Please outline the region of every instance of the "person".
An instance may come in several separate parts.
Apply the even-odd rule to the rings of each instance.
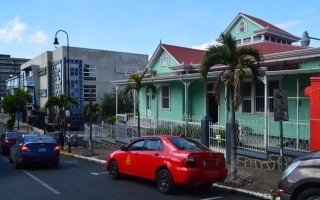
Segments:
[[[73,134],[74,148],[77,148],[78,142],[78,135],[76,131],[74,135]]]
[[[68,151],[70,154],[71,150],[71,136],[69,132],[68,131],[67,137]]]

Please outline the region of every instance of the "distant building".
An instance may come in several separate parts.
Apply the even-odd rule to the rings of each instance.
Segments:
[[[44,106],[50,96],[58,96],[61,94],[68,94],[79,102],[79,106],[68,105],[71,112],[70,123],[71,127],[81,125],[83,122],[82,111],[84,106],[89,103],[90,99],[94,102],[100,103],[105,94],[113,91],[113,84],[109,81],[124,79],[127,77],[126,73],[136,72],[144,69],[148,61],[148,55],[102,50],[73,47],[69,47],[69,71],[68,68],[68,53],[66,45],[51,51],[47,51],[23,64],[21,67],[21,72],[20,76],[15,78],[19,81],[21,88],[28,88],[33,97],[32,108],[32,114],[37,123],[36,126],[43,129],[45,122],[45,114],[49,115],[49,122],[53,122],[55,114],[54,110],[45,111]],[[70,82],[68,85],[68,76]]]
[[[18,87],[18,83],[13,81],[14,82],[10,82],[11,84],[7,86],[6,83],[7,80],[20,74],[20,66],[24,63],[28,61],[30,59],[22,58],[14,58],[9,55],[0,54],[0,98],[4,97],[6,95],[7,91],[12,93],[14,89]]]

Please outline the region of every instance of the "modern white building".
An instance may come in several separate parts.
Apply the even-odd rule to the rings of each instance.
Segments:
[[[94,102],[100,103],[106,93],[112,92],[113,86],[110,81],[127,78],[126,74],[143,70],[147,64],[148,60],[148,55],[92,49],[73,47],[69,47],[69,52],[67,46],[63,46],[51,51],[47,51],[23,64],[21,67],[21,75],[7,81],[7,85],[17,85],[18,81],[21,88],[28,88],[33,97],[32,108],[32,114],[36,119],[34,125],[43,128],[45,121],[45,114],[49,115],[49,122],[53,121],[54,110],[45,111],[44,106],[50,96],[57,96],[61,94],[68,94],[79,102],[79,106],[72,105],[68,106],[71,112],[70,123],[71,127],[81,125],[83,121],[82,116],[82,110],[84,106],[89,103],[90,99]],[[69,69],[68,66],[68,56],[69,58]]]

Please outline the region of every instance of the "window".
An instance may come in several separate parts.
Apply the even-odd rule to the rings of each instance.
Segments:
[[[261,39],[261,35],[257,36],[255,36],[253,37],[253,41],[260,41]]]
[[[161,87],[161,107],[162,109],[166,109],[166,110],[170,109],[170,87],[168,85],[164,85],[162,86]]]
[[[252,91],[251,85],[252,86],[251,82],[245,82],[244,85],[243,97],[242,104],[242,112],[245,113],[251,113],[251,106],[252,108],[251,104],[252,100],[251,98],[252,94],[251,95]]]
[[[96,79],[96,68],[95,66],[91,66],[86,64],[84,65],[83,74],[83,80],[90,80],[95,81]]]
[[[127,150],[132,151],[139,150],[143,150],[143,146],[145,142],[145,139],[140,139],[142,140],[139,140],[133,143],[129,146],[128,146]]]
[[[244,38],[243,41],[243,43],[250,43],[251,41],[251,37],[247,37],[249,38]]]
[[[165,51],[161,56],[160,61],[160,65],[163,66],[168,66],[169,64],[169,57],[167,53]]]
[[[84,101],[96,101],[96,85],[84,85],[84,89],[83,94]]]
[[[238,33],[243,33],[247,31],[247,26],[246,21],[245,23],[242,19],[238,25]]]
[[[236,40],[236,43],[237,45],[241,44],[241,39],[237,39],[239,40]]]
[[[163,150],[163,147],[161,141],[157,139],[148,139],[146,142],[144,149],[150,151],[156,151]]]
[[[245,82],[244,86],[244,90],[242,103],[241,106],[241,111],[244,113],[253,113],[253,111],[257,113],[260,113],[265,111],[265,107],[264,93],[265,87],[263,82],[257,82],[256,84],[252,84],[252,82]],[[270,80],[268,83],[268,102],[269,108],[268,108],[270,112],[273,112],[273,90],[275,89],[279,89],[280,87],[280,81],[278,80]],[[253,102],[254,99],[254,104]]]

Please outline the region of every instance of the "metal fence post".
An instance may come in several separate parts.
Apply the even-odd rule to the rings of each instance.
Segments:
[[[209,146],[209,122],[213,121],[211,120],[213,119],[208,116],[204,116],[201,120],[201,132],[200,136],[201,142],[207,146]]]

